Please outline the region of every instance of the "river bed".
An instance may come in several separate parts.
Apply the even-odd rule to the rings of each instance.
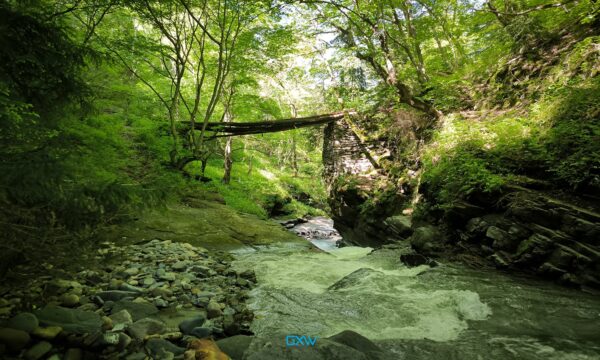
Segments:
[[[236,251],[234,266],[239,269],[253,268],[257,274],[258,286],[252,291],[249,306],[256,314],[251,329],[259,336],[284,333],[326,337],[348,329],[366,336],[385,350],[390,359],[600,359],[600,298],[532,278],[510,276],[494,270],[471,269],[459,264],[445,264],[432,268],[426,265],[410,268],[399,262],[400,253],[406,249],[398,248],[377,250],[355,247],[336,248],[334,239],[323,239],[311,232],[308,239],[326,251],[309,251],[301,247],[288,245],[263,247]],[[322,218],[314,227],[323,228]],[[309,221],[303,231],[311,228]]]

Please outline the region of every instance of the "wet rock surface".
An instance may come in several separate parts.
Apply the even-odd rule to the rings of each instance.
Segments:
[[[280,340],[285,338],[284,334],[266,338],[259,337],[252,339],[248,344],[248,339],[240,339],[235,346],[239,346],[235,351],[242,351],[245,346],[246,350],[242,352],[243,357],[239,357],[239,352],[231,352],[236,354],[236,359],[259,360],[283,360],[287,359],[306,360],[344,360],[348,359],[361,360],[384,360],[397,358],[396,355],[384,352],[375,344],[358,333],[351,331],[345,331],[327,338],[317,338],[314,346],[288,346],[285,342]],[[223,348],[230,348],[229,339],[218,342],[223,344]]]
[[[511,194],[505,208],[492,213],[470,218],[463,227],[458,228],[459,237],[458,246],[487,259],[495,266],[502,269],[524,271],[553,280],[563,285],[582,288],[600,288],[600,269],[597,265],[600,260],[600,214],[590,209],[586,209],[537,192],[523,190]]]
[[[147,357],[158,359],[183,358],[195,359],[204,354],[219,354],[226,359],[214,341],[232,335],[251,335],[249,327],[254,314],[244,305],[249,290],[257,279],[251,270],[240,274],[233,270],[225,254],[210,254],[206,249],[188,244],[156,239],[144,244],[124,246],[106,243],[98,250],[98,258],[114,259],[97,268],[89,268],[68,279],[43,276],[28,285],[27,289],[2,289],[0,321],[0,358],[13,359],[143,359]]]
[[[336,248],[341,244],[342,238],[339,233],[334,227],[333,220],[326,217],[319,216],[315,217],[311,217],[294,219],[282,221],[280,223],[281,225],[293,233],[307,240],[312,244],[321,249],[327,251]]]
[[[409,243],[414,251],[422,256],[410,255],[401,260],[405,265],[412,266],[429,263],[425,259],[431,257],[464,262],[473,267],[487,266],[519,273],[525,273],[551,280],[565,286],[577,288],[595,293],[600,287],[600,219],[600,211],[596,202],[578,198],[573,195],[563,196],[517,186],[508,187],[495,196],[472,195],[470,200],[458,202],[443,215],[432,212],[428,223],[414,223],[404,211],[393,207],[402,204],[401,197],[381,204],[369,213],[356,211],[369,199],[370,183],[364,179],[358,179],[358,184],[333,187],[330,202],[336,227],[340,232],[346,245],[370,246],[376,248],[397,243]]]

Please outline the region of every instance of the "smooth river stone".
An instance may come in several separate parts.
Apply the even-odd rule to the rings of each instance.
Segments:
[[[77,334],[93,333],[100,330],[102,325],[102,321],[100,316],[97,313],[89,311],[84,311],[77,309],[70,309],[52,305],[48,305],[35,313],[40,322],[40,324],[48,326],[58,326],[62,327],[64,331]]]

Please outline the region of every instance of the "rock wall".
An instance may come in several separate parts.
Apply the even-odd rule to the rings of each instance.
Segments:
[[[379,153],[386,153],[380,144],[362,142],[360,138],[346,121],[339,121],[326,126],[325,131],[323,153],[324,175],[329,194],[328,200],[334,225],[342,236],[344,244],[376,247],[382,244],[394,241],[394,237],[389,235],[386,231],[387,225],[380,221],[393,214],[402,202],[396,195],[394,190],[387,199],[386,206],[373,207],[370,211],[365,211],[365,205],[375,197],[375,192],[381,192],[388,177],[381,170],[377,162]]]
[[[381,243],[380,235],[377,226],[378,221],[375,217],[365,216],[361,212],[362,205],[372,196],[374,184],[380,174],[375,171],[377,166],[368,149],[369,145],[362,143],[359,137],[351,128],[345,120],[326,125],[323,146],[323,156],[324,176],[329,194],[329,205],[335,228],[339,231],[343,238],[344,244],[354,245],[377,246]]]
[[[470,202],[460,202],[443,214],[435,214],[430,220],[431,224],[424,223],[414,224],[410,216],[401,213],[408,197],[399,193],[383,172],[376,168],[373,158],[374,149],[362,142],[344,120],[327,125],[323,153],[324,173],[330,194],[329,202],[335,227],[343,237],[343,244],[377,247],[390,243],[407,240],[417,252],[427,256],[451,256],[465,254],[475,261],[492,265],[500,268],[538,275],[568,286],[600,288],[600,214],[593,204],[578,201],[574,195],[567,195],[568,199],[577,205],[553,197],[546,191],[521,188],[508,188],[497,194],[483,194]],[[390,184],[388,194],[382,197],[382,186],[387,180]]]
[[[339,176],[349,174],[354,175],[363,173],[367,173],[375,169],[374,165],[367,155],[368,151],[358,136],[350,127],[344,120],[330,123],[325,127],[324,134],[323,155],[324,175],[329,191],[334,182]]]
[[[458,239],[457,246],[491,260],[497,267],[529,272],[554,280],[565,285],[600,288],[600,214],[592,210],[557,199],[541,192],[525,189],[519,189],[506,196],[505,204],[492,213],[482,213],[469,219],[464,225],[457,228]]]

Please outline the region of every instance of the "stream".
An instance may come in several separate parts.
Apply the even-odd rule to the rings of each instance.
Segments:
[[[472,269],[460,264],[445,264],[432,268],[426,265],[409,268],[398,261],[403,248],[372,249],[356,247],[335,248],[335,243],[339,238],[328,218],[316,218],[291,230],[303,235],[323,251],[311,251],[295,246],[274,246],[236,251],[234,266],[240,269],[255,269],[259,285],[250,294],[249,306],[256,314],[251,328],[258,337],[284,333],[323,337],[331,336],[344,330],[353,330],[375,342],[392,359],[600,359],[600,298],[536,279],[505,274],[494,270]]]

